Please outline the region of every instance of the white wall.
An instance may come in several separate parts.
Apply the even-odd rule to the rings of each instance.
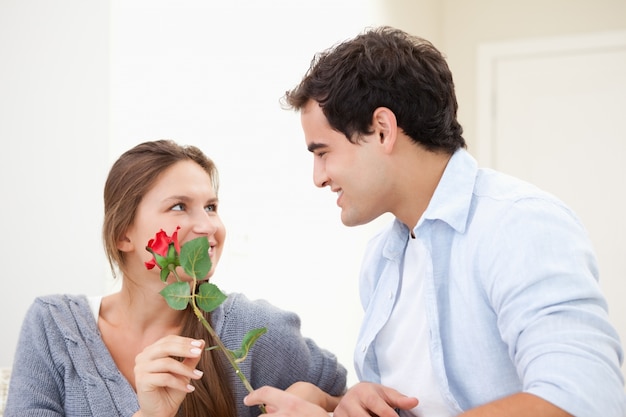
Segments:
[[[1,321],[0,366],[10,366],[23,315],[36,295],[61,292],[97,293],[103,291],[106,268],[100,242],[101,198],[106,166],[109,135],[109,6],[107,1],[87,2],[80,0],[66,0],[55,2],[44,0],[0,0],[0,192],[2,204],[0,253],[3,257],[0,312]]]
[[[522,1],[512,0],[443,0],[441,49],[448,55],[448,62],[455,76],[455,82],[459,103],[459,116],[470,146],[476,141],[477,101],[477,61],[479,45],[498,41],[531,40],[537,38],[543,38],[609,32],[626,28],[626,0],[526,0]],[[419,32],[420,26],[414,26],[407,29]]]

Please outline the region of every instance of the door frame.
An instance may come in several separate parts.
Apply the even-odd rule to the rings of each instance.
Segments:
[[[476,136],[474,152],[476,158],[482,166],[495,167],[494,147],[496,143],[495,132],[496,93],[496,77],[499,63],[506,60],[550,54],[569,55],[576,55],[618,49],[626,49],[626,30],[619,30],[575,35],[541,38],[531,38],[509,41],[504,41],[484,43],[478,46],[477,55],[477,113]]]

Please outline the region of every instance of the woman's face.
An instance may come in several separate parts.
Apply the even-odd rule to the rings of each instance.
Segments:
[[[145,248],[149,240],[155,237],[156,233],[162,229],[171,237],[178,226],[178,239],[181,245],[197,237],[206,236],[210,244],[209,254],[212,261],[212,268],[208,276],[212,276],[222,253],[225,236],[225,228],[218,214],[218,200],[209,175],[194,161],[180,161],[161,173],[154,185],[145,195],[137,209],[134,223],[128,230],[125,236],[125,242],[120,242],[120,249],[127,252],[128,266],[134,269],[130,264],[138,263],[146,269],[143,263],[150,260],[152,256]],[[185,275],[182,271],[181,279]]]

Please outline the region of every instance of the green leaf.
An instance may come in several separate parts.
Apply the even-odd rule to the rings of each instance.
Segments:
[[[184,310],[187,306],[189,302],[191,297],[190,290],[190,286],[188,282],[175,282],[165,287],[160,293],[165,299],[168,305],[172,308],[176,310]]]
[[[241,348],[237,350],[231,352],[235,358],[235,362],[239,363],[243,361],[248,356],[249,351],[257,340],[261,336],[267,332],[267,328],[263,327],[258,329],[250,330],[244,337],[242,341]]]
[[[199,308],[206,312],[211,312],[226,300],[227,296],[214,284],[206,282],[199,286],[199,290],[196,296],[196,302]]]
[[[207,236],[203,236],[187,242],[182,246],[179,260],[185,272],[190,276],[197,279],[204,279],[208,274],[212,265],[208,252],[210,247]]]

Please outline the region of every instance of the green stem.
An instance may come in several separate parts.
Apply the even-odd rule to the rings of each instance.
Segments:
[[[196,316],[212,337],[218,347],[222,352],[230,363],[236,374],[240,379],[249,393],[250,393],[254,390],[253,388],[241,370],[230,351],[223,343],[220,338],[210,324],[205,318],[196,303],[195,292],[196,280],[194,279],[191,298],[193,310]],[[264,405],[259,405],[260,409],[264,415],[266,412]]]

